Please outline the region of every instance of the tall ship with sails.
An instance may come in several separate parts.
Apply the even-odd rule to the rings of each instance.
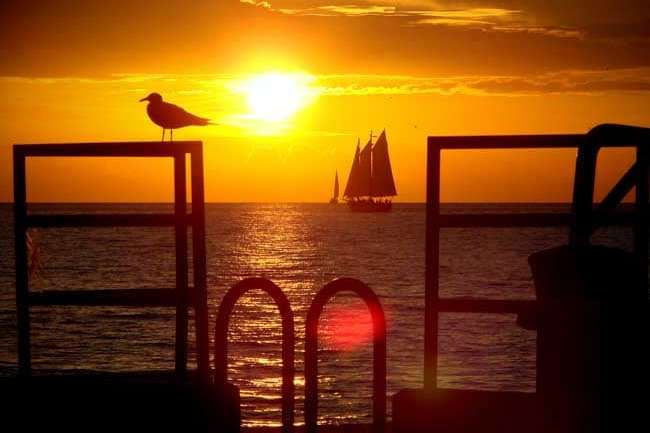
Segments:
[[[346,200],[350,209],[355,212],[389,212],[392,208],[391,198],[397,195],[388,150],[388,143],[384,129],[373,145],[372,140],[372,132],[366,145],[361,149],[358,141],[355,153],[344,194]]]

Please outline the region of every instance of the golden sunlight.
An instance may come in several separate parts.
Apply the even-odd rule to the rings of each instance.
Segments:
[[[289,73],[269,72],[251,77],[242,86],[252,117],[259,120],[270,122],[280,122],[288,120],[298,111],[309,103],[316,94],[316,90],[310,87],[310,83],[314,80],[313,76],[303,73]]]

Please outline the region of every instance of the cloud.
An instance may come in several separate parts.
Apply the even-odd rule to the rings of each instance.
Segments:
[[[325,5],[321,6],[306,8],[286,8],[272,9],[275,11],[286,15],[307,16],[320,16],[324,17],[331,16],[398,16],[396,7],[392,6],[370,5],[365,6],[353,5]]]
[[[567,38],[579,38],[583,36],[583,32],[574,28],[553,27],[534,24],[534,19],[518,9],[491,7],[445,7],[436,2],[411,1],[393,2],[393,5],[378,4],[380,0],[370,0],[361,4],[355,4],[330,0],[325,4],[320,4],[313,6],[289,7],[275,6],[267,1],[245,0],[239,2],[263,8],[276,13],[293,16],[332,17],[379,17],[399,19],[404,26],[443,26],[462,27],[486,31],[535,33],[549,36]]]
[[[365,75],[357,74],[315,75],[309,85],[317,95],[327,97],[352,96],[437,94],[441,95],[512,96],[527,96],[557,94],[576,94],[589,95],[626,92],[645,93],[650,91],[650,67],[628,69],[598,70],[571,70],[533,75],[468,75],[419,77],[404,75]],[[0,77],[0,86],[48,86],[52,89],[66,87],[91,86],[86,88],[104,89],[117,94],[145,93],[154,88],[171,97],[198,96],[205,104],[214,104],[215,100],[235,100],[237,85],[249,76],[226,74],[115,74],[106,78],[50,78]]]
[[[240,0],[241,3],[248,4],[259,7],[267,9],[271,9],[271,5],[270,2],[266,1],[248,0]]]
[[[317,79],[321,95],[339,96],[402,95],[432,94],[445,95],[475,95],[528,96],[554,94],[577,94],[590,95],[606,93],[635,92],[650,92],[650,68],[634,68],[619,70],[586,70],[564,71],[528,76],[462,76],[440,77],[380,76],[358,75],[340,75],[322,76]]]

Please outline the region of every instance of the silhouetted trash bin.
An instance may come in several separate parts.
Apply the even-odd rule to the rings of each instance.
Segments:
[[[644,318],[647,301],[647,286],[640,277],[639,265],[634,255],[619,249],[600,246],[586,246],[582,248],[560,246],[532,254],[529,258],[539,306],[537,311],[518,317],[518,324],[529,329],[537,329],[538,347],[537,388],[542,406],[543,431],[556,432],[599,432],[606,416],[615,418],[613,399],[629,396],[630,381],[643,380],[646,366],[642,365],[644,347],[647,343],[646,323]]]

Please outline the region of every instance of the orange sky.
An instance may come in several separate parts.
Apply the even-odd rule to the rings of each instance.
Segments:
[[[175,139],[202,139],[205,144],[207,201],[324,201],[329,198],[335,169],[344,184],[358,136],[365,141],[370,130],[386,128],[399,197],[403,201],[423,201],[426,135],[442,135],[584,132],[602,121],[650,126],[650,12],[645,1],[452,0],[256,1],[185,2],[160,0],[124,3],[121,8],[91,1],[63,1],[53,7],[34,2],[9,2],[0,21],[0,201],[11,201],[11,143],[160,139],[160,130],[147,119],[141,98],[153,90],[194,113],[212,118],[221,125],[178,130]],[[570,151],[451,153],[443,158],[443,201],[569,201],[574,154]],[[28,167],[30,201],[166,201],[171,199],[170,162],[49,160],[32,162]],[[278,120],[260,119],[250,101],[251,80],[270,71],[298,82],[302,96],[294,114]],[[629,151],[604,152],[598,173],[601,194],[630,161]],[[287,105],[287,98],[278,98],[278,110]]]

